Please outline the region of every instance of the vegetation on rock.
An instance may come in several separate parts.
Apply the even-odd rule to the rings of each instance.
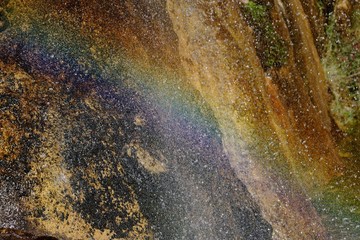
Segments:
[[[244,5],[243,13],[249,25],[253,28],[255,35],[255,46],[263,67],[267,69],[274,67],[279,67],[287,62],[288,55],[287,44],[277,32],[272,22],[273,21],[269,21],[271,18],[269,10],[267,6],[250,1]]]

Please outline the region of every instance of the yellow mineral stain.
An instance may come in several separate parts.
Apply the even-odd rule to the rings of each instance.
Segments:
[[[14,115],[14,110],[21,106],[17,105],[13,106],[10,104],[11,107],[3,108],[1,109],[0,122],[0,159],[10,161],[17,159],[21,151],[22,144],[20,140],[24,137],[27,138],[29,133],[21,126],[18,117]],[[21,103],[25,101],[28,96],[22,95],[19,89],[21,85],[27,85],[22,87],[28,87],[29,82],[25,83],[21,83],[23,78],[31,79],[25,73],[17,71],[15,65],[6,65],[0,62],[0,68],[4,73],[8,73],[0,83],[0,94],[9,95],[15,99],[19,99]],[[29,116],[33,108],[34,107],[30,106],[22,111],[22,115]],[[8,104],[4,98],[0,98],[0,105],[5,106]]]
[[[87,181],[90,186],[97,190],[100,190],[104,188],[99,180],[97,173],[98,175],[99,173],[94,169],[96,169],[96,165],[94,164],[89,164],[87,168],[83,171],[85,172],[87,177],[86,178]]]
[[[64,239],[80,240],[93,238],[98,239],[111,239],[114,235],[114,229],[96,229],[78,212],[73,208],[74,204],[83,204],[85,200],[84,191],[74,192],[71,183],[73,177],[72,172],[77,169],[68,169],[63,157],[64,145],[64,132],[70,128],[61,117],[59,102],[63,101],[58,85],[53,84],[52,80],[45,77],[34,78],[23,71],[15,65],[6,65],[0,61],[0,69],[7,74],[11,72],[16,84],[9,82],[0,82],[0,93],[5,91],[19,100],[15,107],[21,110],[20,121],[27,123],[40,123],[38,105],[44,102],[48,107],[46,114],[46,121],[42,129],[34,127],[29,130],[16,123],[13,113],[14,109],[11,109],[7,112],[2,112],[0,120],[0,141],[3,145],[0,149],[0,158],[7,156],[9,160],[13,161],[17,159],[22,146],[21,138],[26,137],[33,133],[38,134],[40,143],[38,148],[30,148],[31,159],[29,163],[30,170],[23,181],[32,183],[31,188],[31,194],[21,199],[21,205],[25,214],[28,231],[38,235],[48,235]],[[135,224],[125,231],[128,239],[145,239],[152,234],[148,227],[148,221],[142,214],[136,195],[131,186],[124,183],[130,192],[130,199],[127,203],[111,189],[105,189],[111,192],[111,200],[118,206],[114,209],[105,209],[108,211],[127,212],[126,219],[117,218],[118,227],[126,220],[132,218],[137,220]],[[115,174],[119,177],[123,176],[123,169],[120,163],[116,166],[117,172],[111,169],[107,159],[100,159],[105,167],[95,172],[96,166],[91,164],[84,170],[87,175],[86,179],[94,189],[104,190],[104,187],[98,179],[109,177]],[[97,107],[97,102],[93,99],[87,102],[90,109],[98,114],[101,109]],[[0,173],[9,174],[6,169],[0,169]]]
[[[110,239],[115,233],[110,229],[101,230],[95,229],[78,213],[73,208],[66,198],[68,196],[76,201],[83,202],[84,200],[82,193],[74,193],[70,184],[71,175],[70,171],[65,168],[61,154],[63,139],[63,133],[57,127],[62,125],[57,120],[61,118],[56,110],[52,109],[48,113],[48,119],[55,127],[49,127],[43,136],[46,140],[42,144],[39,156],[31,163],[31,171],[28,176],[29,180],[33,180],[38,183],[33,189],[32,195],[26,199],[23,204],[29,209],[30,215],[27,220],[33,228],[40,233],[51,234],[60,237],[66,236],[66,239],[88,239],[92,236],[93,238],[101,240]],[[114,209],[106,209],[109,211],[127,212],[127,218],[137,217],[140,219],[127,233],[130,238],[143,239],[149,234],[147,229],[148,223],[142,214],[134,192],[129,185],[132,201],[124,203],[120,196],[116,196],[111,188],[106,189],[111,193],[111,200],[119,206]],[[99,172],[95,172],[95,165],[90,165],[86,170],[87,175],[86,179],[93,188],[98,190],[105,189],[97,179],[100,177],[108,177],[113,174],[110,169],[104,169]],[[36,216],[35,212],[43,209],[42,217]],[[122,224],[121,218],[117,218],[118,225]],[[104,199],[100,206],[103,206],[108,199]],[[65,219],[61,219],[60,216],[65,216]]]
[[[100,109],[100,106],[94,101],[90,98],[89,97],[85,99],[84,102],[86,105],[87,106],[92,110],[95,111],[97,111],[97,109]]]
[[[158,174],[167,171],[166,162],[166,160],[164,156],[160,153],[158,153],[160,160],[157,159],[152,156],[149,152],[142,148],[139,144],[134,141],[125,146],[126,151],[128,156],[132,156],[133,150],[135,153],[135,155],[138,162],[147,170],[152,173]]]
[[[0,120],[0,146],[1,144],[0,153],[0,159],[6,159],[7,161],[11,161],[16,159],[19,156],[21,148],[20,142],[22,134],[21,128],[20,130],[17,125],[13,124],[9,121],[11,119],[7,119],[3,118],[1,119]],[[6,113],[2,115],[3,117]]]
[[[137,126],[144,126],[146,121],[145,120],[142,116],[138,115],[136,115],[134,119],[134,124]]]
[[[40,232],[54,234],[58,237],[66,236],[69,239],[88,239],[91,226],[83,220],[81,216],[73,210],[71,204],[64,198],[67,196],[76,197],[72,191],[69,180],[72,174],[67,170],[63,164],[63,158],[61,154],[63,134],[58,128],[50,126],[44,134],[45,141],[42,144],[39,156],[34,156],[35,159],[31,162],[31,170],[28,176],[29,179],[38,183],[32,190],[32,195],[23,201],[23,205],[29,209],[30,215],[27,220],[33,228]],[[60,117],[58,113],[55,109],[50,109],[48,114],[49,122],[61,125],[59,121]],[[36,212],[43,209],[44,217],[36,217]],[[63,220],[60,219],[60,215],[67,217]]]
[[[115,233],[108,229],[104,230],[105,231],[101,231],[97,229],[96,229],[93,235],[93,238],[98,240],[102,240],[115,239],[117,240],[117,238],[112,238]]]

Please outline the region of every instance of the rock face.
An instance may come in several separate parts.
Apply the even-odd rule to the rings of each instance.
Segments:
[[[350,1],[327,2],[319,1],[175,1],[171,0],[137,1],[74,1],[13,0],[0,2],[0,227],[0,238],[41,239],[46,236],[62,239],[325,239],[349,237],[355,239],[359,233],[356,223],[360,216],[357,183],[349,185],[359,169],[356,164],[357,143],[356,120],[348,124],[332,106],[349,106],[337,98],[340,90],[333,80],[329,83],[324,69],[332,69],[331,57],[341,54],[332,47],[332,32],[346,43],[358,38],[355,11],[359,7]],[[333,194],[337,194],[342,201],[335,204],[345,209],[329,207]],[[328,221],[340,210],[347,222]],[[345,192],[350,186],[354,194],[347,198]],[[357,77],[354,66],[350,75],[351,80]],[[346,148],[354,161],[344,157]],[[350,31],[339,30],[346,25]]]
[[[2,227],[19,228],[39,234],[47,234],[66,239],[103,239],[128,238],[145,239],[153,237],[166,239],[189,238],[202,238],[224,239],[241,237],[248,239],[267,239],[271,237],[271,227],[261,216],[260,210],[244,186],[235,176],[223,151],[218,137],[212,137],[205,127],[202,132],[193,133],[186,129],[192,125],[184,123],[174,127],[175,119],[170,119],[163,122],[152,108],[135,92],[104,83],[95,83],[90,80],[80,83],[64,80],[60,82],[52,79],[38,76],[33,77],[11,63],[0,65],[2,67],[2,134],[3,138],[1,183],[6,192],[2,197],[11,196],[11,202],[3,202],[1,209]],[[162,129],[167,124],[168,129]]]

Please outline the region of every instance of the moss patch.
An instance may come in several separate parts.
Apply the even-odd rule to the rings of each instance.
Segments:
[[[342,131],[348,134],[354,135],[359,126],[360,108],[359,100],[360,94],[360,39],[359,35],[360,19],[360,10],[356,10],[352,13],[351,20],[351,27],[344,32],[337,31],[336,22],[334,14],[330,14],[326,32],[328,40],[326,57],[323,60],[324,66],[327,73],[331,92],[333,96],[333,100],[331,104],[331,112],[337,124]]]
[[[247,22],[251,26],[254,31],[255,35],[255,46],[262,65],[266,69],[274,67],[279,67],[283,65],[287,62],[288,56],[287,44],[277,32],[272,22],[269,9],[267,6],[256,3],[250,0],[243,8],[243,13]]]

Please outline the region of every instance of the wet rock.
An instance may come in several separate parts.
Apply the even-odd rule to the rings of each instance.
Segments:
[[[5,31],[9,26],[9,22],[6,16],[3,12],[0,12],[0,32]]]
[[[83,0],[49,1],[43,0],[29,1],[13,0],[2,11],[3,30],[0,35],[0,195],[0,227],[68,239],[326,239],[336,226],[329,221],[326,227],[323,223],[323,213],[342,206],[337,205],[329,210],[318,202],[329,183],[338,186],[337,176],[344,173],[332,131],[333,126],[329,112],[327,80],[317,51],[321,49],[322,17],[315,0],[263,1],[179,1],[166,0],[110,1]],[[355,217],[341,216],[344,231],[356,235],[358,230],[345,229],[346,225],[356,226],[356,210],[351,210]],[[331,187],[324,201],[332,203],[331,198],[348,200],[343,193],[336,197]],[[355,95],[359,89],[353,86],[348,90]],[[334,8],[328,7],[325,18]],[[332,5],[333,1],[321,1]]]
[[[10,0],[0,0],[0,7],[4,7],[8,4]]]
[[[18,230],[14,229],[10,229],[0,228],[0,239],[3,240],[57,240],[57,238],[49,236],[36,236],[32,234],[28,233]]]

